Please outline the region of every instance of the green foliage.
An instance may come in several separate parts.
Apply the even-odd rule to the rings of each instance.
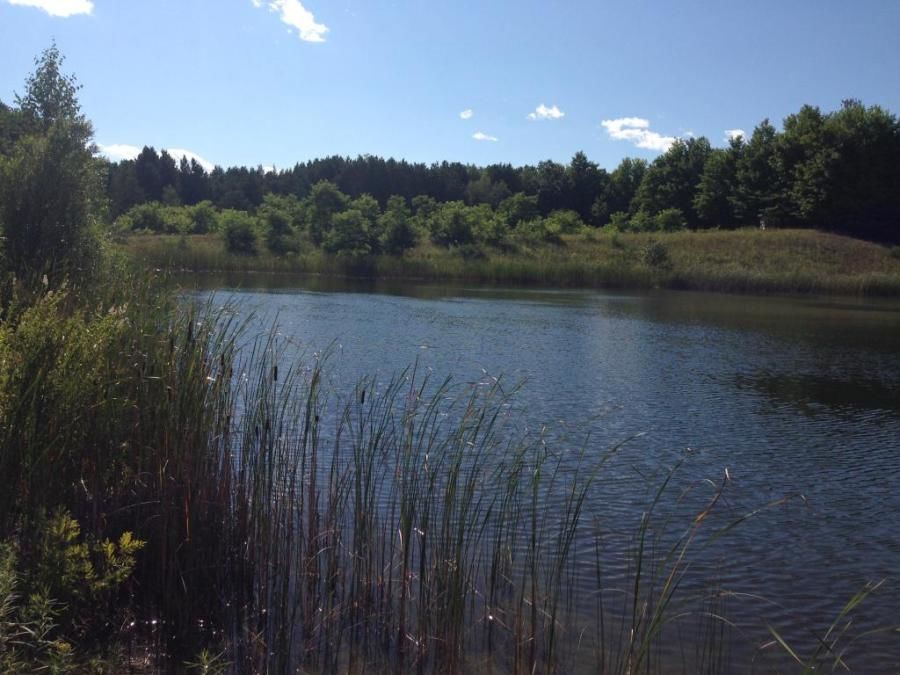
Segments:
[[[299,249],[298,231],[302,228],[305,218],[305,208],[294,196],[284,196],[269,194],[263,198],[263,203],[257,211],[265,231],[266,245],[271,252],[280,255],[288,253],[296,253]]]
[[[116,542],[81,536],[80,524],[67,512],[59,508],[51,517],[39,511],[18,538],[0,542],[0,672],[85,672],[89,663],[76,653],[73,644],[86,644],[86,638],[97,638],[109,633],[109,625],[117,619],[114,600],[123,585],[131,576],[136,562],[135,557],[145,544],[125,531]]]
[[[686,221],[681,211],[675,208],[668,208],[659,212],[654,218],[655,229],[661,231],[668,232],[672,232],[684,229],[686,226]]]
[[[326,235],[322,245],[323,250],[329,253],[337,253],[355,257],[368,255],[372,252],[370,226],[368,218],[360,211],[356,209],[350,209],[334,216],[332,220],[332,227]]]
[[[699,221],[694,208],[695,193],[706,162],[712,152],[708,139],[702,138],[695,139],[676,140],[671,148],[653,162],[644,175],[634,200],[637,210],[653,215],[666,208],[677,208],[684,214],[689,224],[695,226]]]
[[[502,201],[499,205],[498,210],[498,216],[503,219],[510,228],[514,228],[521,222],[527,222],[535,219],[539,216],[538,201],[536,196],[529,196],[521,192],[519,192]]]
[[[578,213],[572,210],[561,210],[551,213],[545,220],[545,227],[548,232],[552,232],[556,235],[565,234],[573,234],[579,232],[585,227],[585,223],[581,218]]]
[[[559,243],[560,239],[560,232],[556,227],[559,223],[555,223],[549,219],[538,218],[529,222],[520,223],[514,232],[515,239],[520,242],[531,245],[536,245],[546,243]]]
[[[46,275],[54,286],[69,278],[75,280],[87,279],[95,272],[99,243],[95,228],[100,201],[99,164],[93,159],[90,144],[92,127],[81,115],[76,95],[79,88],[74,77],[63,75],[61,71],[63,59],[54,44],[37,58],[35,71],[27,80],[24,95],[15,97],[24,121],[19,130],[25,132],[18,136],[6,156],[0,156],[0,229],[5,240],[6,265],[22,281],[34,284]]]
[[[384,214],[379,218],[378,228],[381,233],[381,248],[390,255],[399,256],[416,245],[418,238],[418,233],[414,225],[405,201],[402,197],[394,196],[389,199]]]
[[[75,122],[63,119],[50,124],[45,134],[25,137],[18,141],[8,157],[0,159],[0,226],[4,235],[7,260],[12,272],[21,279],[36,280],[47,274],[55,285],[66,277],[81,278],[90,277],[97,254],[98,241],[94,228],[99,188],[96,165]]]
[[[670,262],[668,248],[661,242],[655,239],[651,239],[641,248],[641,261],[650,268],[664,268],[668,266]]]
[[[595,163],[590,161],[583,152],[576,152],[566,170],[571,187],[570,195],[564,208],[575,212],[582,221],[590,221],[594,216],[594,208],[599,200],[604,205],[605,201],[602,197],[609,183],[609,175]]]
[[[37,122],[46,132],[55,123],[65,120],[80,125],[80,138],[86,141],[90,136],[90,127],[80,113],[80,105],[77,99],[77,93],[81,88],[75,76],[62,74],[62,67],[65,60],[54,43],[35,59],[35,71],[26,79],[25,92],[22,96],[16,95],[16,104],[25,114]]]
[[[504,220],[498,216],[488,204],[480,204],[473,207],[469,207],[468,218],[472,224],[472,235],[477,243],[498,247],[504,245],[509,234],[509,228]]]
[[[59,604],[53,602],[44,590],[29,596],[21,593],[20,564],[17,545],[11,541],[0,541],[0,673],[36,673],[41,672],[62,673],[73,672],[75,668],[73,646],[67,641],[57,636],[56,618]]]
[[[510,196],[510,190],[507,184],[502,180],[494,182],[489,174],[486,170],[476,179],[469,182],[465,192],[466,202],[471,205],[488,205],[492,208],[496,208],[499,204]]]
[[[93,623],[106,617],[110,601],[132,574],[136,554],[145,546],[145,542],[136,539],[131,532],[124,532],[114,541],[82,535],[79,523],[66,511],[59,509],[47,517],[41,511],[29,526],[37,532],[37,537],[29,549],[29,570],[23,584],[34,593],[43,592],[60,605],[58,619],[64,634],[74,638],[96,628]]]
[[[308,226],[310,237],[315,245],[321,245],[332,226],[333,217],[345,209],[347,204],[347,198],[334,183],[327,181],[320,181],[313,186],[309,198]]]
[[[225,652],[215,653],[207,649],[202,649],[197,656],[195,660],[186,662],[184,664],[187,669],[187,672],[199,675],[223,675],[229,671],[231,665],[225,658]]]
[[[737,183],[734,199],[736,217],[739,223],[746,225],[758,225],[762,220],[772,224],[779,222],[779,202],[784,191],[783,178],[778,172],[776,156],[777,130],[765,119],[754,131],[744,148],[736,169],[736,179]]]
[[[204,234],[218,230],[218,215],[211,201],[205,200],[196,204],[189,209],[190,219],[192,224],[191,229],[191,234]]]
[[[629,224],[629,218],[627,213],[622,211],[618,211],[610,215],[609,226],[618,231],[627,231]]]
[[[434,243],[445,246],[459,246],[474,242],[474,225],[473,212],[462,202],[456,201],[442,204],[429,220],[427,224],[431,233],[431,238]]]
[[[632,212],[632,203],[647,171],[648,165],[647,161],[642,159],[624,158],[617,167],[610,175],[610,180],[604,198],[609,214],[620,212],[628,213]]]
[[[629,220],[627,229],[628,231],[641,232],[654,231],[656,228],[656,221],[652,216],[642,209],[636,212],[633,217]]]
[[[227,251],[238,255],[256,255],[258,238],[256,219],[246,212],[227,210],[222,213],[220,219],[221,227]]]
[[[705,227],[717,227],[730,228],[738,224],[735,209],[735,202],[737,187],[737,168],[743,154],[743,138],[732,139],[728,150],[714,150],[707,160],[697,188],[694,204],[700,223]]]

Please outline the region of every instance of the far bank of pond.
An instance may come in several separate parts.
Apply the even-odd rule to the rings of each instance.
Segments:
[[[810,230],[740,230],[662,233],[594,233],[563,236],[558,244],[543,243],[506,250],[454,250],[421,243],[402,257],[378,256],[359,258],[326,255],[317,249],[285,256],[274,256],[260,243],[257,255],[234,255],[227,252],[219,235],[130,235],[118,246],[142,266],[179,271],[212,272],[261,272],[429,281],[452,281],[480,284],[567,288],[646,289],[656,288],[756,294],[807,294],[900,297],[900,256],[895,248]]]

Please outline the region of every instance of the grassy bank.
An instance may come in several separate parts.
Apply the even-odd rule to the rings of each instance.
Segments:
[[[488,249],[468,258],[455,250],[422,243],[402,257],[379,256],[366,258],[330,256],[316,250],[290,256],[276,256],[264,250],[253,256],[230,255],[216,235],[173,236],[131,235],[120,244],[127,253],[146,267],[199,271],[255,271],[431,280],[452,280],[479,283],[588,288],[665,288],[742,293],[797,293],[900,296],[900,258],[887,247],[846,237],[807,230],[751,230],[659,233],[581,234],[563,236],[559,244],[541,244],[504,252]]]

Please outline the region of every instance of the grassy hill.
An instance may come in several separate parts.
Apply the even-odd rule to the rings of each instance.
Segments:
[[[435,280],[456,280],[480,283],[593,288],[669,288],[744,293],[805,293],[900,296],[900,254],[897,249],[846,237],[809,230],[746,230],[661,233],[590,233],[564,236],[560,242],[518,246],[511,250],[460,251],[422,243],[401,258],[385,256],[358,258],[325,255],[319,250],[279,257],[261,248],[257,255],[239,256],[228,253],[217,235],[131,235],[118,245],[130,256],[144,266],[187,271],[253,271]]]

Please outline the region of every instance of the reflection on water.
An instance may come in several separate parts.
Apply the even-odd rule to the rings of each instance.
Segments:
[[[586,518],[604,518],[613,540],[625,541],[648,502],[652,480],[681,458],[688,458],[679,478],[682,487],[722,476],[726,466],[733,479],[725,513],[735,515],[788,494],[804,497],[750,519],[707,553],[704,574],[732,592],[763,594],[775,603],[758,606],[747,599],[728,602],[734,618],[763,615],[792,639],[808,639],[807,626],[826,627],[847,600],[869,580],[888,580],[861,620],[866,627],[897,623],[900,610],[900,307],[896,303],[806,298],[759,298],[673,292],[629,293],[518,290],[281,276],[248,275],[236,277],[218,276],[199,280],[202,296],[215,289],[216,302],[235,299],[243,312],[256,312],[260,332],[274,319],[291,344],[286,358],[299,359],[334,343],[329,369],[337,390],[364,374],[385,381],[411,364],[461,383],[477,383],[493,377],[525,385],[515,399],[529,428],[546,428],[548,437],[579,443],[590,433],[590,447],[599,452],[641,432],[608,467],[586,507]],[[876,636],[854,664],[864,672],[897,672],[900,654],[897,635]],[[747,644],[755,645],[763,636],[748,632]]]
[[[867,379],[850,380],[833,378],[819,374],[801,375],[759,373],[750,375],[740,374],[736,375],[736,387],[754,390],[767,397],[775,408],[785,402],[793,406],[804,415],[812,415],[829,411],[844,415],[865,414],[869,412],[892,412],[900,415],[900,382],[885,383],[879,380]]]

